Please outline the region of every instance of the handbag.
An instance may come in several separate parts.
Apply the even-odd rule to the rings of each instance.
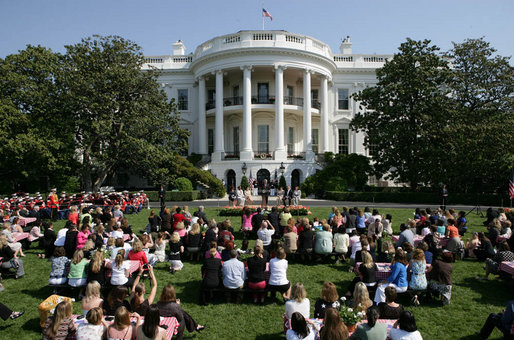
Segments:
[[[19,266],[18,260],[14,258],[13,257],[10,261],[11,267],[15,269],[16,270],[18,270]]]

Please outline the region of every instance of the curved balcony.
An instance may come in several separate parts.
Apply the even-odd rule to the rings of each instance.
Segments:
[[[251,96],[251,104],[275,104],[275,96]],[[284,96],[283,101],[284,105],[303,107],[304,103],[304,97],[298,97]],[[243,99],[242,95],[237,97],[224,97],[223,104],[224,107],[237,106],[243,105]],[[216,100],[210,100],[204,105],[207,111],[215,109],[216,105]],[[320,110],[321,104],[319,100],[312,99],[311,102],[311,108],[315,109]]]

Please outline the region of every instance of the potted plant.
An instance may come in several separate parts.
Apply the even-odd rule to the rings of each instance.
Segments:
[[[344,301],[345,299],[344,297],[340,299],[343,299],[343,303],[341,307],[340,314],[341,320],[344,322],[347,327],[349,332],[354,332],[358,323],[361,322],[362,318],[365,314],[364,312],[359,312],[355,311],[351,308],[344,305]]]

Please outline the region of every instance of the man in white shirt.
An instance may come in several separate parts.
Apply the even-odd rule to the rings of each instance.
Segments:
[[[66,236],[68,230],[67,225],[68,227],[68,222],[63,228],[58,231],[56,239],[54,243],[55,246],[58,246],[63,247],[65,242]]]
[[[270,220],[263,220],[260,228],[257,232],[257,237],[263,241],[263,246],[266,250],[270,245],[272,240],[272,236],[275,232],[275,230],[273,226],[269,221]]]
[[[242,299],[242,295],[240,289],[243,287],[246,276],[246,271],[243,263],[237,259],[237,251],[233,249],[230,253],[231,259],[227,261],[223,264],[222,270],[223,276],[223,285],[228,289],[234,291],[227,294],[227,303],[230,303],[232,294],[236,293],[236,302],[241,303]]]

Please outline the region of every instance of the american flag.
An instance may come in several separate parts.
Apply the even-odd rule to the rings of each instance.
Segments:
[[[509,194],[511,201],[514,197],[514,169],[513,167],[510,171],[509,189]]]
[[[272,22],[273,19],[271,15],[268,11],[263,8],[262,11],[262,16],[265,17],[269,17]]]
[[[249,185],[252,186],[254,182],[254,179],[252,175],[252,171],[250,169],[249,181]]]

